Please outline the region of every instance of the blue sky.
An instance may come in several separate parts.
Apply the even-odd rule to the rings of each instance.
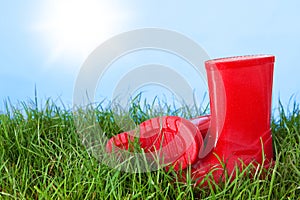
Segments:
[[[300,16],[299,12],[300,2],[296,0],[284,1],[275,0],[261,1],[256,0],[248,1],[167,1],[143,1],[139,0],[117,1],[75,0],[72,6],[68,6],[69,0],[47,0],[43,1],[31,0],[24,1],[16,0],[14,1],[1,1],[0,6],[0,102],[0,111],[3,106],[3,101],[9,97],[13,103],[33,99],[35,84],[37,89],[39,98],[43,100],[47,98],[60,99],[67,105],[71,105],[74,85],[78,73],[82,64],[89,53],[101,43],[113,36],[134,29],[152,27],[174,30],[187,36],[203,47],[211,58],[251,54],[272,54],[276,56],[273,93],[274,107],[279,97],[285,105],[293,94],[300,103],[300,50]],[[127,64],[125,60],[121,64]]]

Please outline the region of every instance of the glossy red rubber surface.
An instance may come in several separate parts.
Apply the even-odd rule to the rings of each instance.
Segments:
[[[149,153],[147,154],[155,157],[152,158],[159,160],[161,164],[165,166],[172,165],[175,170],[184,169],[195,161],[202,147],[203,140],[200,132],[194,124],[188,120],[175,116],[165,116],[161,117],[153,118],[144,122],[139,125],[139,143],[141,148],[143,148],[145,153]],[[130,150],[130,143],[135,139],[132,132],[124,132],[110,139],[107,144],[106,148],[108,152],[117,151],[117,147],[123,149]]]
[[[205,115],[203,116],[198,116],[200,117],[190,119],[190,120],[199,130],[202,138],[205,138],[208,131],[210,127],[211,120],[211,116],[209,115]]]
[[[272,136],[270,126],[272,87],[274,60],[274,56],[262,55],[257,56],[245,56],[228,58],[211,60],[205,63],[207,73],[210,99],[211,123],[209,130],[206,137],[210,136],[203,151],[204,153],[206,149],[213,146],[212,151],[208,151],[207,155],[199,158],[192,166],[193,179],[200,183],[210,170],[213,175],[213,179],[217,182],[224,180],[224,169],[229,175],[234,173],[235,167],[242,168],[242,165],[248,165],[253,162],[261,165],[265,157],[264,166],[268,167],[273,158]],[[226,167],[223,167],[224,163]]]

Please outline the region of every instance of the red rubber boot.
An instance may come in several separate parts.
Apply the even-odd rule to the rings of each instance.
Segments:
[[[135,135],[139,137],[139,146],[144,149],[147,157],[152,160],[157,160],[161,166],[165,166],[167,170],[171,164],[176,171],[182,169],[184,169],[196,161],[199,151],[202,151],[203,137],[198,128],[198,127],[202,127],[207,130],[208,126],[206,122],[210,119],[208,117],[204,117],[198,120],[196,124],[188,120],[175,116],[164,116],[150,119],[144,122],[139,125],[138,136],[134,130],[121,133],[113,137],[107,142],[106,149],[107,152],[120,153],[121,149],[129,151],[135,149],[132,145],[135,139]]]
[[[211,126],[204,140],[204,150],[199,153],[197,160],[192,166],[192,177],[198,185],[210,171],[214,180],[217,183],[225,180],[225,169],[229,176],[235,172],[236,165],[241,170],[243,166],[253,163],[262,164],[264,156],[264,167],[267,168],[271,162],[273,157],[272,136],[271,134],[270,123],[272,88],[274,56],[261,55],[255,56],[244,56],[210,60],[205,63],[207,74],[210,98],[211,118]]]

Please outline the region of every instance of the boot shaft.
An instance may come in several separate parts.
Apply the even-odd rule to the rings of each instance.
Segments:
[[[206,66],[210,96],[210,103],[212,122],[210,132],[215,133],[216,140],[220,137],[226,137],[226,140],[230,140],[251,143],[256,141],[262,133],[264,133],[270,129],[272,89],[274,56],[244,56],[212,60],[205,62]],[[226,135],[221,133],[225,131]]]

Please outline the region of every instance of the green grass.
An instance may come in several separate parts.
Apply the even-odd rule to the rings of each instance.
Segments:
[[[278,117],[272,120],[273,137],[276,156],[276,165],[266,172],[258,171],[252,178],[244,173],[240,173],[232,182],[228,182],[208,188],[193,187],[190,179],[185,183],[180,182],[173,170],[167,172],[162,169],[156,171],[143,173],[128,173],[113,169],[99,162],[99,160],[89,154],[76,131],[76,127],[74,123],[74,116],[70,110],[56,106],[57,105],[49,100],[39,107],[36,101],[18,104],[14,106],[6,102],[6,110],[0,116],[0,199],[299,199],[300,195],[300,109],[297,103],[290,109],[286,109],[280,104]],[[189,118],[202,114],[195,109],[184,108],[178,109],[163,105],[158,109],[150,105],[143,107],[139,101],[134,101],[129,113],[124,113],[133,117],[135,122],[139,123],[154,116],[163,114],[176,115]],[[123,130],[114,122],[114,112],[110,109],[103,108],[99,106],[94,110],[96,118],[107,137],[109,137]],[[265,173],[264,178],[260,177],[261,173]]]

